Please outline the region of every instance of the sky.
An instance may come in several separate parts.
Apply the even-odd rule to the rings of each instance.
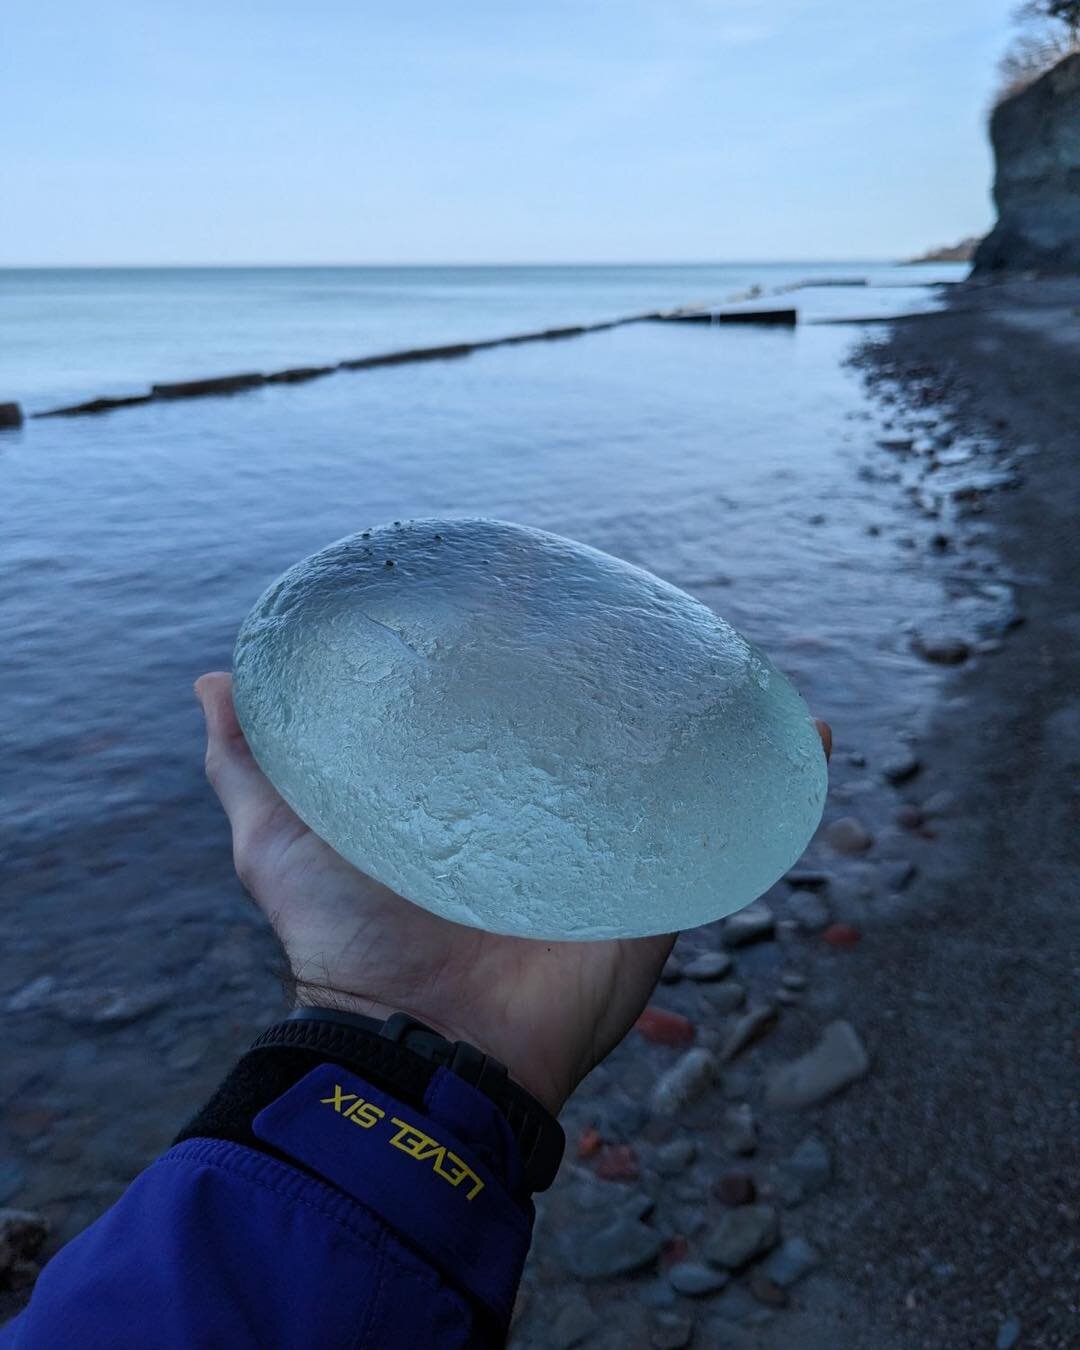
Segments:
[[[324,0],[306,6],[287,0],[6,0],[0,56],[0,265],[808,260],[901,257],[987,229],[992,221],[986,116],[1016,0],[459,0]]]

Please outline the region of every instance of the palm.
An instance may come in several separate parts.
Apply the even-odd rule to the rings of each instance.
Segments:
[[[306,827],[274,790],[250,755],[233,712],[230,676],[204,676],[198,686],[209,726],[208,771],[231,821],[237,872],[280,936],[296,980],[300,1002],[328,1003],[383,1015],[395,1009],[409,1012],[452,1037],[472,1041],[507,1063],[513,1076],[555,1111],[584,1075],[623,1037],[649,996],[675,937],[584,943],[555,943],[494,935],[454,924],[415,906],[351,866]]]

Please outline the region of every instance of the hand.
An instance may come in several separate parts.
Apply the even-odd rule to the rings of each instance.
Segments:
[[[297,1004],[335,1007],[381,1017],[404,1010],[451,1039],[467,1040],[506,1063],[513,1078],[556,1114],[575,1086],[620,1041],[645,1006],[676,935],[601,942],[549,942],[495,935],[452,923],[414,905],[354,868],[303,824],[260,771],[248,748],[234,712],[230,674],[204,674],[194,685],[207,722],[206,770],[231,823],[236,874],[277,931],[294,974]],[[827,754],[832,734],[820,723]]]

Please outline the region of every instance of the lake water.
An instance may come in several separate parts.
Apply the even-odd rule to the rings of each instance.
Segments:
[[[943,581],[877,440],[885,423],[845,360],[873,328],[803,324],[793,330],[639,324],[566,341],[483,351],[463,360],[376,369],[220,398],[143,405],[95,418],[35,420],[0,436],[0,605],[4,626],[0,784],[0,997],[16,1030],[0,1071],[0,1099],[29,1100],[50,1119],[42,1158],[0,1117],[18,1181],[7,1198],[52,1212],[62,1234],[76,1230],[166,1138],[227,1059],[277,1006],[265,935],[232,881],[224,825],[201,776],[201,727],[190,684],[201,671],[228,666],[236,626],[265,585],[287,565],[341,535],[387,519],[440,514],[492,515],[565,533],[643,565],[699,596],[766,648],[836,728],[840,753],[901,738],[930,706],[937,676],[909,652],[909,628],[942,608]],[[804,319],[923,310],[939,301],[913,281],[960,278],[964,268],[905,269],[850,264],[710,267],[311,269],[11,272],[0,274],[0,399],[18,398],[29,411],[163,380],[329,361],[407,345],[484,337],[775,288],[808,277],[869,276],[872,287],[820,286],[791,294]],[[142,1016],[109,1020],[55,992],[120,988],[146,1003]]]
[[[496,337],[529,329],[608,320],[627,314],[700,302],[720,302],[758,286],[768,293],[809,279],[867,278],[873,289],[805,290],[792,300],[810,315],[885,313],[925,305],[925,294],[911,283],[961,277],[968,269],[954,266],[907,268],[857,262],[837,264],[735,264],[688,266],[639,266],[76,269],[0,270],[0,400],[17,399],[33,410],[95,396],[137,393],[153,382],[339,361],[390,349]]]

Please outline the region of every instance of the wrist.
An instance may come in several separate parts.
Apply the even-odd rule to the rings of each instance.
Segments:
[[[385,1021],[395,1014],[404,1013],[429,1027],[450,1042],[462,1041],[475,1046],[483,1053],[504,1064],[511,1079],[533,1096],[553,1117],[557,1117],[573,1087],[562,1088],[552,1076],[534,1071],[516,1055],[508,1055],[506,1047],[494,1036],[488,1037],[483,1030],[461,1023],[451,1023],[420,1004],[404,1001],[388,1004],[377,998],[296,979],[293,986],[293,1009],[311,1008],[359,1015]]]

